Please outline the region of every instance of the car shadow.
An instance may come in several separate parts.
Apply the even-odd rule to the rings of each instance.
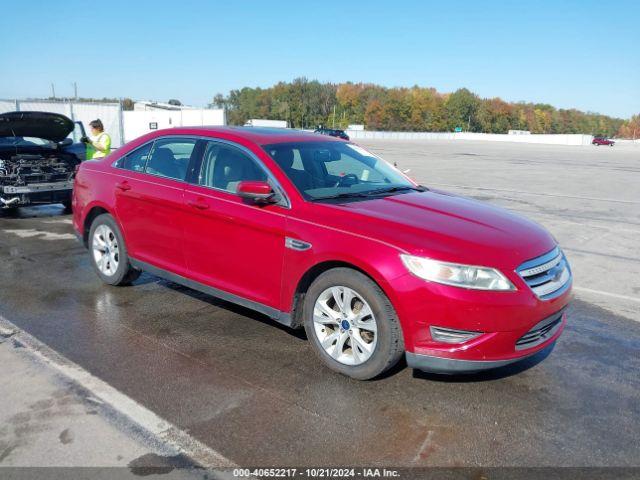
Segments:
[[[0,208],[0,218],[22,219],[26,219],[44,217],[54,217],[72,214],[61,204],[48,204],[46,205],[29,206],[13,208]]]
[[[164,287],[188,296],[217,308],[221,308],[237,314],[276,328],[301,341],[308,341],[304,328],[293,329],[280,323],[261,313],[245,307],[164,279],[145,272],[133,285],[142,285],[152,283],[156,283]],[[533,367],[544,360],[553,351],[556,342],[532,356],[513,364],[481,372],[465,374],[445,374],[425,372],[413,369],[413,378],[446,383],[472,383],[499,380],[518,374]],[[375,378],[375,380],[382,380],[395,375],[408,367],[404,355],[395,365]]]
[[[303,328],[295,329],[284,325],[257,311],[223,300],[219,298],[161,278],[149,274],[145,274],[133,283],[137,285],[148,283],[155,283],[203,302],[205,302],[212,306],[230,311],[237,314],[279,329],[300,340],[307,340],[306,334]]]
[[[413,375],[414,378],[447,383],[473,383],[498,380],[518,374],[535,366],[548,357],[555,347],[555,341],[554,343],[537,353],[519,362],[505,366],[480,372],[465,374],[445,374],[425,372],[418,370],[414,370]]]

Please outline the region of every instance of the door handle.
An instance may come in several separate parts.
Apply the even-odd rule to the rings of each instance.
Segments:
[[[201,200],[197,201],[188,201],[187,204],[192,207],[200,210],[204,210],[209,209],[209,204]]]
[[[116,183],[116,188],[122,191],[127,191],[132,189],[130,188],[132,188],[128,182],[125,181],[121,183]]]

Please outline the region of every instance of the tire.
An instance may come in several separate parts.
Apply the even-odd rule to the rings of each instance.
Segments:
[[[402,333],[396,313],[390,301],[378,285],[365,275],[355,270],[347,268],[335,268],[322,273],[311,285],[305,296],[303,307],[303,315],[305,331],[314,351],[326,366],[335,371],[355,379],[364,380],[375,378],[395,365],[404,353],[404,344]],[[346,292],[354,297],[340,314],[336,293],[341,303]],[[327,311],[326,307],[334,311]]]
[[[64,207],[65,213],[72,213],[72,199],[70,198],[62,202],[62,204]]]
[[[0,217],[14,217],[18,214],[19,207],[11,207],[7,208],[0,208]]]
[[[105,213],[96,217],[90,227],[88,246],[91,262],[97,274],[104,283],[115,286],[128,285],[139,277],[141,272],[131,266],[123,237],[117,224],[111,215]],[[102,251],[102,257],[99,256]]]

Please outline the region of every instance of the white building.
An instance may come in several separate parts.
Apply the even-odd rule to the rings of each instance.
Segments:
[[[167,111],[188,110],[199,109],[195,107],[184,105],[173,105],[168,103],[149,101],[135,101],[133,111]]]
[[[134,106],[134,111],[123,111],[124,135],[124,140],[128,142],[151,131],[162,129],[177,127],[200,126],[219,126],[226,125],[226,111],[222,109],[206,109],[189,106],[180,106],[164,103],[145,101],[135,101]]]

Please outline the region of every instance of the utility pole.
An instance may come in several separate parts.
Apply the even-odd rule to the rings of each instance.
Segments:
[[[471,131],[470,130],[470,117],[471,117],[469,114],[468,121],[468,125],[467,132]]]
[[[52,98],[54,99],[56,98],[55,91],[55,87],[53,81],[51,84]]]
[[[334,103],[333,110],[333,115],[332,124],[332,128],[335,129],[335,123],[336,107]]]
[[[78,99],[77,90],[77,83],[75,82],[73,82],[72,85],[74,89],[74,99],[76,100]]]

